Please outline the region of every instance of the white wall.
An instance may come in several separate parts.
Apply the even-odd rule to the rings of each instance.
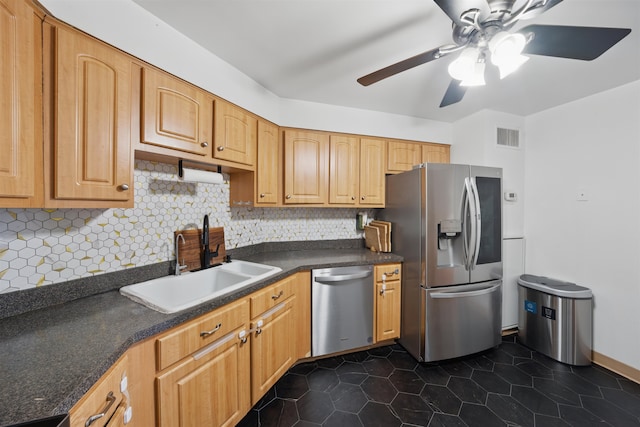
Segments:
[[[516,202],[503,201],[503,234],[505,238],[524,236],[524,170],[525,160],[524,121],[523,117],[492,111],[484,110],[456,122],[453,128],[453,144],[451,148],[451,162],[455,163],[499,167],[503,168],[503,190],[516,192],[518,198]],[[500,146],[496,144],[497,127],[520,130],[520,148],[515,148]]]
[[[592,289],[594,296],[594,350],[636,368],[640,369],[640,237],[640,80],[621,87],[527,117],[526,122],[527,131],[525,225],[527,244],[526,272],[574,282]],[[577,201],[578,192],[585,192],[588,201]]]
[[[284,126],[418,140],[450,144],[452,125],[448,123],[384,113],[281,98],[146,11],[131,0],[40,0],[42,4],[57,18],[78,28],[145,61],[165,70],[279,125]]]

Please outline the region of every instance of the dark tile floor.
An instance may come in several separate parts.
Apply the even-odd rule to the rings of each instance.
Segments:
[[[448,426],[488,427],[497,426],[549,427],[562,426],[612,426],[629,427],[640,426],[640,385],[595,365],[588,367],[572,367],[555,361],[515,342],[515,336],[506,337],[498,348],[464,358],[437,363],[419,364],[399,344],[301,364],[292,368],[265,396],[240,423],[240,427],[293,426],[299,427],[322,426],[368,427],[417,426],[443,427]]]

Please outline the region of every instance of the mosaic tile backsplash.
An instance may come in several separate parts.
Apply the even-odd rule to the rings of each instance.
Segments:
[[[178,229],[201,228],[204,215],[209,214],[211,227],[224,227],[226,248],[236,248],[265,242],[346,239],[360,238],[363,234],[356,229],[356,209],[294,208],[257,208],[229,206],[229,185],[227,179],[223,185],[179,182],[176,167],[172,165],[142,161],[135,161],[135,207],[130,209],[0,209],[0,293],[41,286],[123,269],[166,261],[173,259],[173,232]]]

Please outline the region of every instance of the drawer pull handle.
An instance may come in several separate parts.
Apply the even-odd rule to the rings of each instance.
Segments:
[[[218,323],[214,328],[208,331],[204,331],[200,332],[200,336],[203,338],[208,337],[208,336],[213,334],[221,328],[222,324],[223,323]]]
[[[384,273],[385,274],[389,276],[399,274],[399,270],[397,267],[395,270],[390,272]]]
[[[272,295],[271,299],[276,300],[279,299],[282,295],[283,297],[284,292],[281,290],[278,295]]]
[[[96,421],[106,415],[115,401],[116,401],[116,398],[112,391],[107,394],[106,399],[107,403],[100,413],[90,416],[85,423],[85,427],[88,427]]]

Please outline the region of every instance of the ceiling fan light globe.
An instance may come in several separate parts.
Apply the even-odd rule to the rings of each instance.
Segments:
[[[448,69],[450,76],[454,79],[462,81],[468,80],[472,78],[476,72],[476,64],[478,64],[478,59],[480,52],[478,48],[467,48],[462,51],[458,57],[449,64]]]
[[[484,79],[486,63],[482,62],[475,62],[473,72],[465,79],[462,80],[460,84],[462,86],[481,86],[485,85],[485,77]]]
[[[512,57],[521,55],[528,39],[522,34],[518,33],[511,34],[503,31],[494,35],[489,42],[489,49],[491,53],[492,62],[497,65],[504,61],[508,61]]]
[[[499,68],[500,79],[503,79],[514,72],[522,65],[530,59],[530,58],[524,55],[518,55],[509,58],[503,61],[499,64],[497,64],[498,70]]]

